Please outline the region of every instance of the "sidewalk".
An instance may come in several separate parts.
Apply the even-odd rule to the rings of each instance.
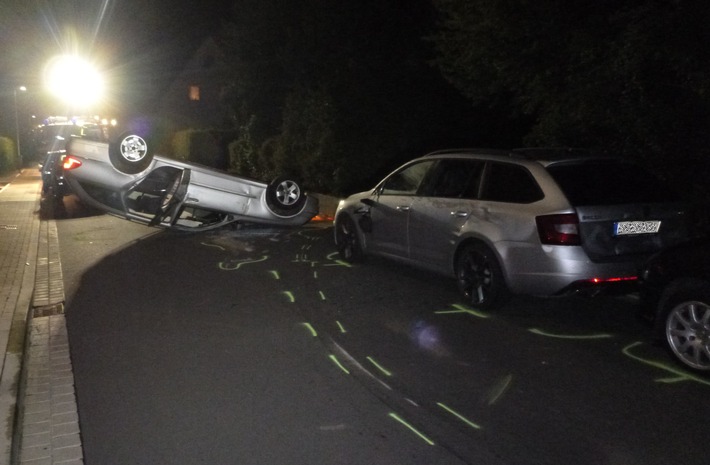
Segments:
[[[64,311],[64,292],[56,224],[52,217],[42,218],[41,181],[39,170],[26,168],[20,172],[0,176],[0,413],[4,419],[0,436],[0,465],[83,465],[83,455],[74,383]],[[326,196],[318,196],[321,203],[321,212],[314,221],[331,223],[338,199]]]
[[[2,282],[0,293],[0,358],[2,362],[0,380],[0,407],[5,420],[2,424],[3,432],[0,436],[0,465],[31,464],[82,464],[83,459],[68,341],[63,310],[64,296],[56,226],[53,220],[42,221],[40,217],[41,179],[37,169],[25,168],[20,175],[13,173],[0,177],[0,270]]]

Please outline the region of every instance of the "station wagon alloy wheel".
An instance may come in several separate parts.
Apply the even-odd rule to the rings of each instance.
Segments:
[[[356,262],[362,258],[362,249],[358,238],[355,224],[351,217],[344,215],[338,219],[336,232],[338,251],[342,259],[348,262]]]
[[[706,371],[710,369],[710,304],[695,300],[680,302],[670,310],[666,319],[665,332],[668,345],[671,350],[680,361],[693,369]]]
[[[481,244],[467,245],[459,255],[456,265],[457,284],[466,301],[473,306],[482,309],[492,308],[501,304],[507,293],[500,267],[494,255],[488,248]]]

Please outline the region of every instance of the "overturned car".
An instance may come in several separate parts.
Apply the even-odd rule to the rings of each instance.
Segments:
[[[86,204],[111,214],[153,226],[189,231],[213,229],[234,222],[244,222],[274,225],[298,226],[307,222],[318,213],[318,199],[307,196],[297,182],[288,177],[280,177],[269,184],[196,164],[171,159],[154,154],[145,137],[135,133],[124,133],[112,139],[99,131],[86,131],[84,136],[73,138],[67,143],[63,166],[66,181],[73,192]]]

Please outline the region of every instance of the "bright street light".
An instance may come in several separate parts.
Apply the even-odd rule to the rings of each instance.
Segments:
[[[52,59],[45,69],[44,79],[46,87],[53,95],[78,108],[85,108],[99,101],[103,97],[104,85],[102,76],[89,62],[75,55],[62,55]]]
[[[19,122],[18,107],[17,94],[18,90],[22,92],[28,91],[25,86],[20,86],[13,89],[14,101],[16,138],[17,152],[20,166],[20,170],[23,165],[23,161],[21,151],[20,133]]]

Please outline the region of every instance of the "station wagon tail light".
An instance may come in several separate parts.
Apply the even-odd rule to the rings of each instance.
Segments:
[[[63,169],[66,170],[71,170],[80,167],[82,164],[80,160],[71,156],[66,156],[64,159],[63,165]]]
[[[591,284],[617,283],[637,281],[639,276],[625,276],[623,277],[599,278],[592,278],[586,281]]]
[[[549,245],[580,245],[581,241],[579,233],[579,221],[576,214],[557,214],[555,215],[546,215],[536,217],[538,233],[542,244]]]

